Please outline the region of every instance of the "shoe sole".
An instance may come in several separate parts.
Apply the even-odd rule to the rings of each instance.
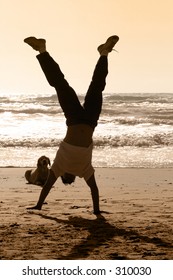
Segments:
[[[105,51],[111,52],[116,43],[119,41],[119,37],[115,35],[110,37],[109,37],[104,44],[103,44],[98,47],[98,51],[100,52]]]
[[[46,40],[44,39],[38,39],[34,37],[29,37],[25,39],[24,40],[25,44],[26,43],[36,50],[38,50],[38,49],[40,46],[40,44],[45,44]]]

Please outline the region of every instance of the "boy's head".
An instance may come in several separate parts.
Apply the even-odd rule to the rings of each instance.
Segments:
[[[63,177],[62,175],[61,177],[62,181],[65,185],[71,184],[75,181],[75,177],[77,177],[73,175],[68,173],[64,173]]]

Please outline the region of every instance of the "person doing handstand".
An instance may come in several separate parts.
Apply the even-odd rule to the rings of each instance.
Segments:
[[[46,40],[33,37],[29,37],[23,40],[35,50],[39,52],[37,58],[49,84],[56,89],[59,102],[66,118],[67,131],[64,139],[60,145],[50,171],[47,181],[42,189],[36,206],[27,209],[34,209],[41,210],[43,204],[53,185],[60,176],[64,184],[70,184],[74,182],[76,176],[84,178],[91,191],[94,214],[100,214],[99,201],[99,193],[95,178],[94,171],[92,164],[92,160],[93,142],[92,138],[94,130],[97,125],[102,106],[102,93],[106,84],[106,77],[108,73],[108,55],[120,38],[115,35],[108,38],[106,42],[97,48],[100,56],[95,68],[92,79],[85,97],[83,106],[80,102],[75,92],[65,79],[58,65],[46,50]]]

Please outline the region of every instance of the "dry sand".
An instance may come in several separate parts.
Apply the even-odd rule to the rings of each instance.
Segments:
[[[35,205],[37,201],[40,191],[39,187],[27,184],[24,178],[25,168],[0,168],[0,213],[1,217],[0,228],[0,259],[5,260],[23,259],[39,260],[48,259],[67,260],[82,259],[112,260],[116,259],[131,260],[137,259],[142,260],[154,260],[173,259],[173,169],[118,169],[100,168],[96,169],[96,176],[100,192],[100,200],[101,208],[104,212],[98,217],[92,214],[92,204],[89,189],[82,179],[77,179],[75,186],[65,186],[58,180],[48,197],[47,202],[41,211],[32,211],[26,210],[26,207]]]

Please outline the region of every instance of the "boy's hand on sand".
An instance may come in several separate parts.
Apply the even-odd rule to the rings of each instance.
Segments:
[[[37,206],[25,208],[28,210],[41,210],[41,208],[36,205]]]

